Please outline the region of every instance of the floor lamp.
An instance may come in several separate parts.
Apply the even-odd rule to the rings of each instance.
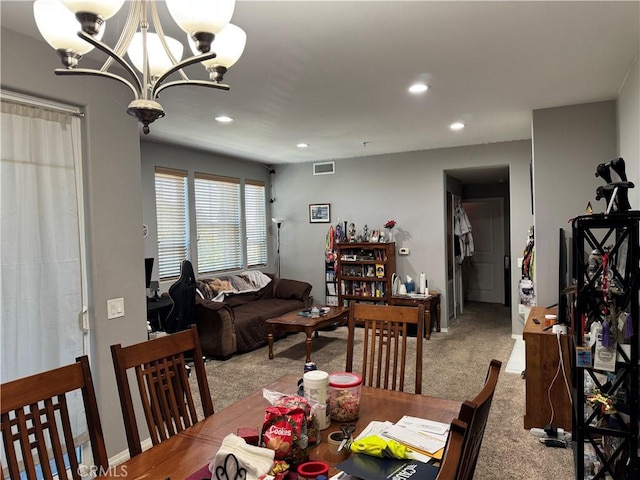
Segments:
[[[281,226],[285,219],[278,217],[273,217],[272,220],[277,226],[277,237],[276,241],[277,253],[277,268],[276,277],[280,277],[281,272],[280,251],[280,232]]]

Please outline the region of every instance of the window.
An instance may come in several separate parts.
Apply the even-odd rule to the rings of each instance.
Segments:
[[[244,191],[245,205],[246,245],[247,267],[263,266],[267,264],[267,247],[265,201],[266,196],[264,182],[251,180],[245,180],[245,193]]]
[[[200,173],[195,172],[194,184],[198,254],[198,274],[228,270],[242,269],[243,265],[241,234],[241,217],[240,180],[236,178],[225,177]]]
[[[157,223],[158,257],[159,276],[161,280],[180,276],[181,262],[189,257],[189,230],[187,172],[157,167],[155,173],[156,208]]]

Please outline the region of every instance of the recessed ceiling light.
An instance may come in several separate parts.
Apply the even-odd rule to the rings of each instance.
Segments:
[[[232,118],[228,116],[223,115],[215,117],[215,120],[221,123],[228,123],[233,122],[233,118]]]
[[[461,122],[455,122],[450,125],[450,129],[453,130],[462,130],[464,127],[465,129],[465,124]]]
[[[423,83],[416,83],[409,87],[409,92],[415,94],[423,93],[427,91],[429,88],[429,86]]]
[[[309,144],[305,143],[298,143],[296,146],[299,148],[305,148],[309,147]]]

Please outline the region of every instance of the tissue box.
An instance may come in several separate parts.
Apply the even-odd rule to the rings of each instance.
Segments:
[[[242,427],[237,429],[237,436],[243,438],[246,442],[248,444],[256,446],[259,446],[259,431],[257,427]]]

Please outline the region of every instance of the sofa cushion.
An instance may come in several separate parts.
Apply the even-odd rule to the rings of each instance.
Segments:
[[[277,283],[275,289],[275,297],[282,299],[293,299],[303,301],[305,296],[308,295],[312,288],[312,285],[306,282],[288,279],[281,279],[277,279]]]
[[[224,302],[232,308],[234,308],[247,303],[252,302],[258,301],[270,298],[273,298],[273,286],[271,282],[259,290],[254,292],[249,292],[237,294],[230,294],[225,296]]]

